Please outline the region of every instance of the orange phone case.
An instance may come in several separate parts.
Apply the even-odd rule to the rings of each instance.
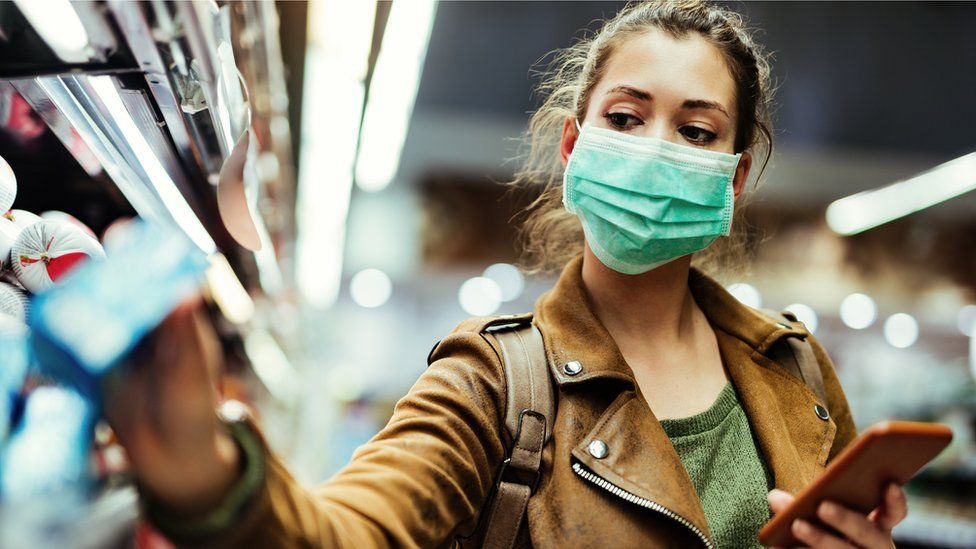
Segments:
[[[823,526],[816,516],[816,508],[822,500],[830,500],[866,514],[882,504],[884,490],[889,482],[905,483],[945,448],[952,439],[952,431],[943,424],[896,421],[885,421],[869,427],[825,469],[823,473],[797,495],[795,500],[787,509],[773,517],[759,532],[759,540],[763,545],[787,547],[802,544],[792,535],[791,526],[795,519],[801,518],[819,526]]]

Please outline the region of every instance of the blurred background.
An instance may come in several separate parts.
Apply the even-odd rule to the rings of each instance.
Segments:
[[[67,211],[100,235],[116,220],[137,215],[177,225],[214,258],[209,289],[229,360],[225,391],[257,407],[273,444],[306,484],[325,480],[386,422],[393,406],[425,369],[428,349],[467,316],[527,312],[555,278],[520,273],[513,216],[534,197],[532,188],[512,194],[505,185],[519,164],[520,135],[542,98],[531,93],[540,64],[624,6],[623,2],[507,2],[324,0],[312,2],[63,2],[64,17],[39,12],[32,1],[0,4],[0,152],[18,179],[15,209]],[[947,452],[909,485],[912,512],[895,536],[906,547],[976,547],[976,193],[976,43],[976,3],[729,3],[746,17],[773,58],[776,93],[774,155],[747,208],[761,242],[746,274],[718,277],[741,301],[756,307],[791,310],[813,330],[834,359],[859,429],[889,417],[949,423],[957,436]],[[233,220],[243,201],[256,223],[241,229]],[[236,187],[226,183],[229,159],[242,161]]]

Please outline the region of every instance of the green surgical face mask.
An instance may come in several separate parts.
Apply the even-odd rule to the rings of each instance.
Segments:
[[[673,143],[656,138],[639,137],[589,125],[581,128],[564,174],[563,202],[567,210],[580,218],[586,239],[597,258],[609,268],[624,274],[640,274],[678,258],[704,249],[720,236],[727,236],[730,230],[734,204],[733,179],[741,153],[732,155]]]

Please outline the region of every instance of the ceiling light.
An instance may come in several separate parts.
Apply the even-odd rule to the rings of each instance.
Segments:
[[[836,201],[829,205],[826,212],[827,225],[835,232],[842,235],[856,234],[934,205],[972,190],[976,188],[976,151],[940,165],[930,170],[906,180],[894,183],[884,187],[855,194]]]
[[[296,277],[298,287],[309,306],[325,309],[334,303],[339,291],[344,253],[345,233],[364,95],[364,81],[368,64],[376,7],[374,0],[331,0],[309,3],[308,32],[302,111],[302,133],[296,207]]]
[[[358,187],[367,191],[377,191],[386,187],[396,175],[420,79],[436,9],[435,0],[413,0],[409,2],[393,2],[382,40],[380,51],[369,87],[369,95],[364,115],[359,153],[356,165],[356,179]]]

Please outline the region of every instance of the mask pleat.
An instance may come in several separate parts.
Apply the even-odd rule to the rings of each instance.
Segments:
[[[670,166],[656,167],[646,161],[630,163],[592,163],[579,166],[572,175],[604,186],[637,195],[662,198],[672,198],[693,204],[720,208],[724,206],[725,194],[728,182],[719,177],[693,173],[687,173]]]
[[[637,215],[663,221],[678,223],[693,221],[710,221],[716,218],[716,210],[721,210],[722,206],[706,206],[685,201],[679,198],[664,196],[651,196],[607,187],[596,181],[579,181],[575,189],[578,195],[577,201],[589,200],[598,201],[608,207],[622,210]]]

